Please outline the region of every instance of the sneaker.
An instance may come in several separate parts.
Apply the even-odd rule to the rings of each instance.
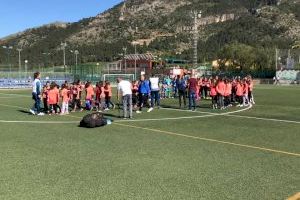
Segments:
[[[39,116],[44,116],[45,114],[41,112],[41,113],[36,114]]]
[[[109,108],[105,108],[105,111],[109,111]]]
[[[35,111],[31,109],[29,110],[32,115],[36,115]]]
[[[151,106],[151,108],[149,108],[148,112],[147,110],[148,113],[154,110],[153,109]]]
[[[137,114],[141,114],[143,112],[138,110],[136,112]]]

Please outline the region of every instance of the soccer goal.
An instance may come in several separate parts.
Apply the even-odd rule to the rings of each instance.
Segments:
[[[123,78],[121,79],[131,81],[135,80],[135,78],[134,74],[103,74],[103,79],[104,81],[108,81],[113,84],[116,84],[116,79],[119,78]]]

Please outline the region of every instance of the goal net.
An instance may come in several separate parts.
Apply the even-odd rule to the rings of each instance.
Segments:
[[[117,83],[116,79],[119,78],[123,78],[121,79],[131,81],[135,80],[134,74],[103,74],[103,79],[104,81],[108,81],[113,84],[116,84]]]

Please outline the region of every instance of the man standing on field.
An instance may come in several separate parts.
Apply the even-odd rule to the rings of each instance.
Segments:
[[[41,112],[40,113],[41,96],[41,90],[42,90],[40,78],[40,72],[36,72],[35,74],[34,72],[34,80],[32,84],[32,98],[34,101],[35,102],[33,108],[29,110],[33,115],[37,115],[41,116],[45,114]]]
[[[192,77],[188,80],[188,86],[189,102],[189,110],[195,111],[196,109],[196,99],[197,87],[198,83],[197,80],[193,74],[192,73]]]
[[[132,118],[132,91],[131,84],[130,82],[126,80],[121,80],[123,79],[119,78],[117,80],[118,85],[117,88],[117,97],[118,101],[119,101],[121,94],[122,96],[123,112],[123,116],[125,120],[127,117]],[[129,117],[128,114],[128,108],[129,110]]]
[[[151,98],[151,106],[149,110],[146,112],[150,112],[154,109],[155,103],[159,109],[160,107],[160,97],[159,90],[160,92],[159,82],[159,78],[157,77],[153,74],[151,78],[150,79]]]

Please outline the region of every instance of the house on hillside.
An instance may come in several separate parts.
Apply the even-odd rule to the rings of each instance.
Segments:
[[[147,73],[150,73],[152,70],[155,64],[156,63],[155,58],[152,54],[127,54],[123,59],[119,61],[122,69],[122,71],[126,71],[126,73],[134,73],[135,69],[135,65],[136,63],[136,68],[138,72],[143,71]]]

